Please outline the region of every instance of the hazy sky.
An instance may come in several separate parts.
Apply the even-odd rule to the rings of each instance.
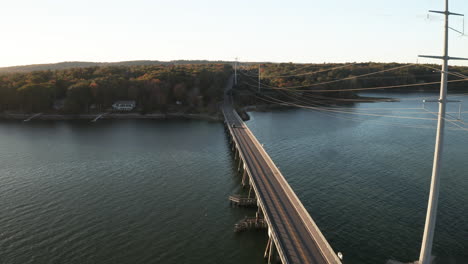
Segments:
[[[0,11],[0,66],[4,66],[71,61],[173,60],[184,59],[231,60],[238,56],[243,61],[308,62],[345,62],[356,61],[403,62],[416,62],[418,54],[442,55],[443,18],[434,14],[427,17],[427,9],[443,10],[445,0],[239,0],[235,1],[215,0],[82,0],[78,1],[58,0],[1,0]],[[450,56],[468,57],[468,37],[461,37],[456,33],[450,33]],[[451,0],[451,11],[468,14],[468,0]],[[462,29],[462,18],[453,17],[451,23],[454,28]],[[468,62],[458,63],[454,61],[450,64],[468,65]],[[430,62],[439,62],[426,59],[419,61]]]

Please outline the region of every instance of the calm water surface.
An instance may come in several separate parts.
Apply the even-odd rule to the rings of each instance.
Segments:
[[[266,240],[265,231],[233,234],[233,224],[246,215],[255,215],[252,209],[229,208],[228,195],[241,191],[222,124],[199,121],[100,121],[94,124],[86,122],[0,122],[0,263],[24,264],[35,263],[261,263]],[[280,168],[335,250],[343,252],[347,263],[383,263],[389,258],[408,261],[417,259],[422,235],[431,172],[435,120],[391,118],[383,116],[401,116],[431,119],[435,116],[421,109],[421,97],[434,96],[430,94],[393,94],[404,99],[397,103],[378,103],[358,104],[343,110],[353,114],[330,112],[325,114],[303,109],[250,114],[252,118],[248,125]],[[448,125],[442,173],[440,202],[434,250],[436,254],[466,264],[468,257],[468,131],[459,129],[468,125],[458,122]],[[457,118],[458,104],[449,109]],[[436,110],[435,105],[425,105],[428,110]]]

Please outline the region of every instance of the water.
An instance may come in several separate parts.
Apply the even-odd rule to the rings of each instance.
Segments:
[[[222,124],[196,121],[118,121],[114,122],[102,120],[94,124],[87,122],[32,122],[28,123],[4,122],[0,124],[0,213],[0,263],[198,263],[259,263],[267,236],[261,232],[236,236],[233,232],[233,224],[251,211],[229,208],[228,195],[238,192],[238,179],[235,175]]]
[[[366,114],[413,117],[433,119],[435,115],[423,111],[420,97],[432,97],[436,94],[366,94],[370,96],[381,96],[402,98],[401,102],[358,104],[347,110],[354,114],[330,112],[323,114],[304,109],[261,113],[253,113],[249,126],[288,180],[334,249],[343,252],[347,263],[384,263],[386,259],[391,258],[402,261],[413,261],[418,259],[424,225],[432,167],[436,120],[390,118]],[[434,254],[445,259],[440,263],[468,263],[468,180],[467,176],[468,166],[468,130],[460,131],[458,126],[468,127],[459,123],[447,125],[444,156],[442,170],[439,210],[434,245]],[[458,104],[451,104],[448,110],[451,114],[450,119],[458,116]],[[464,100],[464,111],[468,110],[468,95],[451,98]],[[437,105],[426,103],[424,107],[432,111],[437,111]],[[468,119],[468,114],[464,112],[463,117]]]
[[[265,232],[233,233],[233,224],[246,215],[255,215],[252,209],[229,208],[228,195],[240,192],[240,180],[235,173],[235,165],[221,124],[199,121],[115,121],[101,120],[96,123],[82,122],[0,122],[0,263],[235,263],[261,263],[266,240]],[[252,113],[248,124],[285,176],[335,250],[343,252],[347,263],[383,263],[389,258],[410,262],[417,259],[422,236],[432,163],[435,121],[392,118],[331,112],[324,115],[308,109]],[[467,181],[468,131],[447,130],[439,212],[434,249],[436,255],[457,259],[458,263],[468,263],[468,207]],[[393,94],[406,99],[397,103],[358,104],[345,111],[429,118],[434,116],[419,109],[394,109],[422,107],[418,97],[433,96],[426,94]],[[458,112],[458,107],[452,104],[450,112]],[[370,108],[395,108],[390,111]],[[425,105],[435,111],[435,106]]]

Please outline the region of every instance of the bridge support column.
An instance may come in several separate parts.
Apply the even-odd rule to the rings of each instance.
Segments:
[[[239,159],[238,173],[239,171],[240,173],[243,163],[242,159]]]
[[[252,186],[250,185],[248,196],[249,200],[251,198],[252,190]]]
[[[247,179],[247,170],[246,172],[245,167],[244,165],[244,170],[242,178],[242,187],[245,187]]]
[[[268,262],[268,264],[271,264],[274,257],[274,255],[272,258],[272,255],[276,254],[275,253],[275,244],[273,240],[272,239],[269,251]]]
[[[228,126],[226,122],[224,128],[228,138],[228,141],[231,145],[232,141],[232,137],[228,128]]]
[[[256,213],[256,219],[258,220],[262,218],[263,218],[263,213],[259,205]]]
[[[269,253],[269,251],[272,241],[271,237],[269,237],[266,248],[264,254],[264,258],[266,259],[268,257]]]
[[[236,147],[235,152],[235,154],[234,157],[236,161],[239,157],[239,151]]]

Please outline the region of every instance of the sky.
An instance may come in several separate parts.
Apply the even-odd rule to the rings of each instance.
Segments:
[[[444,10],[444,0],[244,0],[231,1],[221,0],[80,0],[0,0],[0,67],[18,65],[49,63],[65,61],[83,61],[106,62],[134,60],[175,60],[179,59],[234,60],[237,56],[240,61],[258,61],[312,63],[335,62],[417,62],[417,54],[442,55],[443,33],[443,17],[438,15],[428,15],[427,10]],[[468,37],[461,37],[458,33],[450,32],[450,56],[468,57]],[[468,14],[468,0],[450,0],[450,8],[452,12]],[[451,27],[461,30],[463,26],[463,19],[451,16]],[[452,61],[451,65],[468,65],[468,62]],[[419,59],[419,62],[440,63],[436,60]]]

